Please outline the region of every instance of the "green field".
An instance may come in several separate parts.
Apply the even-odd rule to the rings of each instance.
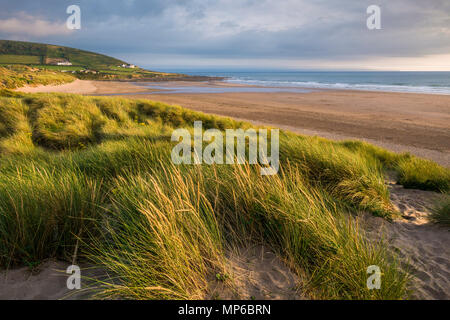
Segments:
[[[83,67],[77,66],[66,66],[48,65],[43,65],[40,64],[36,65],[31,65],[31,67],[33,67],[41,69],[57,71],[61,71],[65,70],[72,71],[78,71],[84,69]]]
[[[4,54],[0,54],[0,64],[38,64],[41,62],[41,58],[39,56],[25,55],[18,55]]]

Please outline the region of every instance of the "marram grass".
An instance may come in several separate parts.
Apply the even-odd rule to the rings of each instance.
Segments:
[[[66,73],[56,72],[47,70],[39,69],[21,65],[13,65],[15,66],[4,67],[0,67],[0,89],[13,89],[24,86],[29,85],[35,86],[38,85],[54,85],[68,83],[74,81],[75,77]]]
[[[442,225],[450,228],[450,195],[448,195],[445,199],[436,205],[432,212],[431,216],[431,220]]]

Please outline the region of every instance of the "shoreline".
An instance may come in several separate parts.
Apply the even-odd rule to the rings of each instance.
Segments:
[[[233,92],[234,88],[258,88],[258,86],[249,86],[219,81],[198,82],[182,81],[173,81],[153,82],[144,87],[144,82],[101,81],[77,80],[71,83],[58,86],[25,87],[15,90],[23,92],[50,92],[75,93],[89,95],[111,95],[134,99],[148,99],[178,105],[193,110],[247,121],[257,124],[271,126],[306,135],[315,135],[334,140],[343,140],[354,139],[366,141],[395,152],[409,152],[423,158],[427,158],[450,168],[450,96],[445,95],[349,90],[335,90],[323,89],[303,92]],[[227,88],[233,90],[220,93],[175,93],[151,86],[210,88]]]

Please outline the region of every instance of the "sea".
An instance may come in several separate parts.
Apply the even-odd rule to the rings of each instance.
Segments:
[[[296,87],[314,89],[330,89],[353,90],[397,92],[403,92],[450,95],[450,72],[403,72],[391,71],[387,72],[375,71],[353,71],[349,72],[337,71],[236,71],[196,71],[190,70],[188,71],[178,70],[184,74],[210,76],[225,77],[225,82],[240,84],[254,85],[265,87],[291,88]]]

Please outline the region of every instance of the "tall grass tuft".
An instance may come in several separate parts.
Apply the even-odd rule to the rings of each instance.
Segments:
[[[149,175],[129,176],[118,178],[113,185],[111,192],[112,206],[105,219],[103,238],[91,250],[91,260],[105,268],[120,279],[117,283],[109,281],[101,295],[110,298],[153,299],[204,299],[207,291],[207,277],[224,271],[224,255],[222,235],[212,206],[201,191],[201,186],[190,178],[182,175],[180,171],[172,170],[155,176]]]
[[[71,255],[78,236],[84,231],[90,230],[94,220],[98,219],[102,204],[101,181],[96,181],[86,178],[82,174],[73,172],[56,172],[33,167],[25,171],[18,170],[15,175],[1,175],[0,183],[0,265],[4,267],[13,266],[19,264],[32,264],[50,257],[67,258]]]
[[[401,299],[405,293],[406,275],[401,272],[382,244],[371,244],[366,240],[362,232],[347,213],[343,206],[336,205],[331,196],[322,189],[310,185],[301,168],[287,164],[279,175],[268,177],[259,176],[258,171],[248,167],[235,167],[227,172],[218,171],[207,188],[211,202],[216,203],[217,211],[228,231],[228,238],[238,241],[251,234],[253,238],[260,238],[289,262],[307,273],[310,281],[308,288],[313,296],[330,299]],[[368,290],[365,282],[367,278],[366,269],[371,264],[379,265],[385,272],[385,282],[390,283],[377,292]]]
[[[437,204],[435,208],[432,210],[431,219],[433,221],[437,223],[441,224],[445,226],[450,227],[450,196],[447,196],[447,198],[441,202]]]
[[[86,99],[78,99],[72,96],[62,98],[50,96],[34,100],[33,104],[39,106],[33,112],[31,119],[33,120],[33,137],[36,142],[42,146],[54,149],[79,148],[100,140],[105,119],[100,110],[90,101]]]
[[[384,183],[383,171],[381,165],[377,160],[370,157],[364,157],[357,153],[352,152],[339,145],[333,144],[323,139],[304,137],[296,137],[288,136],[288,139],[282,139],[280,153],[283,159],[298,163],[306,177],[313,182],[324,187],[332,194],[336,197],[349,203],[356,206],[361,209],[368,210],[378,215],[387,217],[391,216],[393,212],[389,199],[389,194],[387,188]]]
[[[450,169],[442,167],[432,161],[416,158],[412,158],[410,159],[401,159],[397,165],[397,171],[399,175],[398,182],[407,188],[411,188],[442,192],[446,192],[450,190]]]

